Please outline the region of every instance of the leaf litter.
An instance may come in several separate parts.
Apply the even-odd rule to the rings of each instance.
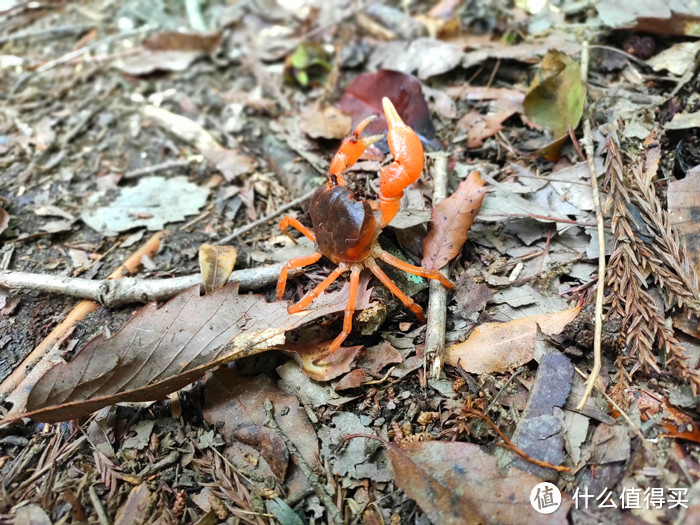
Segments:
[[[1,270],[61,274],[82,271],[85,278],[103,278],[129,252],[123,248],[147,226],[136,222],[120,236],[113,230],[88,228],[75,217],[98,207],[89,199],[102,189],[108,199],[138,187],[133,178],[162,177],[162,203],[171,181],[186,177],[182,200],[194,186],[206,192],[199,207],[179,206],[162,250],[143,262],[148,279],[198,273],[198,247],[231,235],[243,268],[285,260],[274,212],[321,184],[325,170],[347,128],[379,109],[381,95],[411,101],[398,110],[424,136],[426,149],[448,151],[448,194],[476,170],[490,187],[463,246],[444,252],[456,236],[439,233],[429,253],[459,286],[447,307],[446,354],[493,329],[456,362],[449,359],[439,380],[425,376],[424,326],[376,287],[373,308],[359,315],[347,349],[319,368],[312,361],[338,327],[338,314],[275,331],[289,356],[269,351],[235,361],[235,368],[206,369],[200,379],[161,403],[121,403],[87,420],[61,425],[8,425],[0,442],[6,497],[0,520],[15,521],[30,515],[47,522],[111,520],[117,522],[343,522],[482,522],[605,521],[690,522],[698,499],[690,490],[683,505],[671,506],[672,488],[687,489],[696,481],[698,329],[693,280],[685,262],[697,264],[692,168],[697,164],[697,85],[692,36],[698,15],[687,5],[595,6],[607,29],[580,4],[540,10],[536,2],[521,2],[510,13],[452,0],[431,7],[416,3],[401,9],[381,3],[356,14],[335,3],[280,2],[274,13],[262,5],[210,6],[86,4],[87,12],[14,9],[2,39],[7,99],[0,122],[2,208],[13,218],[2,233]],[[575,129],[582,146],[592,139],[595,176],[616,180],[604,225],[609,268],[602,335],[603,369],[592,398],[579,410],[584,381],[570,367],[591,371],[598,244],[588,165],[568,140],[582,98],[575,72],[583,53],[582,34],[592,43],[582,82],[589,92],[581,121],[591,117],[591,132]],[[0,326],[1,372],[27,368],[20,359],[72,306],[64,297],[4,290]],[[433,194],[435,167],[430,154],[420,181],[407,189],[402,213],[380,238],[383,247],[418,264]],[[53,355],[78,363],[91,333],[134,329],[131,309],[99,308],[58,342]],[[166,364],[150,376],[174,389],[191,371],[161,344],[145,364]],[[533,486],[547,478],[564,494],[559,511],[548,518],[535,512],[529,498]],[[556,118],[539,121],[522,108],[525,93],[551,83]],[[361,198],[374,198],[379,157],[357,164],[347,177]],[[621,508],[631,491],[665,491],[665,508]],[[324,261],[306,270],[307,280],[289,282],[296,298],[328,275]],[[233,263],[214,258],[205,281],[214,289]],[[617,125],[620,163],[600,149]],[[554,147],[532,123],[568,131]],[[86,28],[78,15],[105,11],[104,24]],[[112,223],[144,218],[154,210],[138,210],[131,218],[113,209]],[[246,295],[255,317],[264,325],[267,307]],[[573,470],[561,473],[531,462],[545,458]],[[554,61],[554,75],[543,79],[534,67]],[[608,489],[618,508],[600,508],[601,494]],[[512,459],[519,467],[501,471],[494,459]],[[196,310],[183,326],[206,326]],[[508,437],[528,458],[502,449]],[[596,492],[586,511],[578,491]],[[290,210],[308,227],[305,205]],[[86,390],[101,392],[97,373]],[[416,303],[428,305],[427,292],[417,292]],[[527,151],[547,153],[547,159],[522,155]],[[140,395],[154,387],[144,376]],[[222,411],[211,418],[212,398]],[[116,401],[118,388],[102,400]],[[453,229],[466,239],[467,226]]]

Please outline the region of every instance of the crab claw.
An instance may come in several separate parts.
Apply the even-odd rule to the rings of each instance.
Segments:
[[[365,127],[378,116],[376,115],[371,115],[358,124],[350,136],[345,139],[333,159],[330,166],[330,175],[336,178],[338,186],[345,184],[342,172],[356,163],[367,147],[382,139],[384,135],[377,135],[361,138],[360,136]]]
[[[380,190],[379,194],[380,208],[382,214],[381,227],[386,226],[395,216],[400,206],[400,202],[404,189],[417,180],[422,172],[424,160],[422,143],[414,131],[404,123],[390,100],[384,96],[382,103],[388,126],[388,144],[395,161],[380,171]]]

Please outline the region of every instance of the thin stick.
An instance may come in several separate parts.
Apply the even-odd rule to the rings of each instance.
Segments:
[[[485,415],[472,410],[467,410],[464,415],[475,417],[480,419],[487,423],[499,436],[505,443],[507,448],[528,462],[541,467],[551,469],[560,472],[570,472],[571,468],[561,465],[555,465],[551,463],[534,458],[530,456],[515,445],[498,427],[489,417]]]
[[[167,300],[190,287],[202,283],[201,273],[165,279],[141,279],[133,278],[93,280],[55,275],[39,274],[24,272],[0,271],[0,285],[12,289],[25,289],[47,293],[54,293],[92,300],[106,307],[117,307],[125,304]],[[239,282],[241,290],[254,290],[263,288],[277,281],[283,264],[271,266],[246,269],[234,271],[228,279],[228,283]]]
[[[439,281],[431,279],[429,283],[429,300],[427,312],[427,321],[425,345],[425,360],[424,364],[425,370],[430,363],[430,376],[434,379],[438,380],[442,371],[445,343],[447,298],[447,289]],[[434,185],[433,192],[433,207],[447,196],[447,181],[448,157],[445,153],[434,158],[431,171]],[[447,270],[441,271],[447,278]]]
[[[318,190],[315,187],[314,189],[282,206],[266,216],[259,219],[240,228],[235,229],[231,234],[217,241],[213,244],[220,245],[224,244],[248,232],[261,225],[265,224],[286,211],[290,209],[298,206],[310,198]]]
[[[50,351],[76,323],[98,308],[99,304],[91,300],[83,300],[75,306],[63,322],[59,323],[51,332],[0,385],[0,396],[12,393],[7,399],[9,401],[13,394],[19,391],[20,384],[27,379],[30,370],[44,369],[51,366],[39,366],[40,362],[48,355]],[[167,231],[162,231],[155,234],[135,252],[108,277],[112,279],[120,279],[130,273],[134,273],[140,267],[143,256],[153,257],[160,247],[161,242]]]
[[[594,387],[602,366],[601,349],[602,325],[602,317],[606,271],[605,250],[604,223],[594,161],[595,154],[590,121],[590,115],[586,115],[583,122],[584,132],[583,143],[585,150],[589,171],[593,201],[596,213],[599,252],[598,261],[598,281],[595,308],[594,357],[594,364],[586,384],[586,390],[577,408],[581,410],[590,396]],[[589,58],[589,51],[588,42],[584,42],[581,53],[581,71],[583,83],[587,81]]]
[[[203,161],[203,156],[199,155],[190,155],[188,158],[168,161],[150,166],[134,169],[124,173],[123,178],[128,179],[135,178],[143,175],[147,175],[171,169],[187,167],[193,164],[200,163]]]

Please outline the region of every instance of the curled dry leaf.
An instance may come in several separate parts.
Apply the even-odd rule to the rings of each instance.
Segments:
[[[569,127],[576,130],[581,119],[586,96],[586,91],[578,62],[568,55],[556,50],[550,50],[541,62],[540,70],[532,83],[523,103],[525,113],[530,120],[550,131],[556,140],[568,134]]]
[[[453,366],[460,364],[468,373],[502,373],[533,360],[538,326],[544,334],[553,335],[560,333],[579,313],[580,306],[556,313],[528,316],[505,323],[485,323],[477,327],[466,341],[449,346],[446,350],[445,362]]]
[[[428,233],[423,243],[423,255],[422,266],[429,270],[437,270],[441,268],[458,254],[467,238],[469,230],[485,196],[485,184],[478,171],[473,171],[459,186],[456,192],[433,208],[432,219]]]
[[[199,250],[199,260],[203,283],[207,294],[225,285],[234,268],[237,257],[237,249],[232,246],[218,246],[207,244],[202,244]]]
[[[26,404],[20,411],[25,412],[4,421],[30,417],[38,421],[53,422],[77,418],[114,403],[126,401],[137,402],[158,400],[198,379],[210,368],[247,356],[263,352],[285,342],[285,332],[321,316],[344,309],[348,294],[348,286],[339,292],[325,295],[310,308],[294,314],[287,313],[287,303],[283,301],[267,303],[262,295],[239,295],[237,283],[203,296],[199,296],[199,286],[192,287],[159,308],[154,302],[143,308],[110,339],[99,335],[78,351],[70,362],[61,363],[49,370],[31,387]],[[368,306],[369,292],[359,297],[363,308]]]
[[[553,513],[546,515],[537,512],[530,502],[530,493],[533,487],[543,480],[513,467],[507,473],[500,470],[494,457],[483,451],[475,444],[459,442],[428,441],[400,444],[390,443],[387,448],[397,485],[421,507],[432,523],[450,525],[498,523],[505,524],[566,524],[572,499],[563,493],[561,506]]]

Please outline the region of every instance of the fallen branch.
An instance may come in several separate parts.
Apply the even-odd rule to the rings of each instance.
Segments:
[[[445,344],[447,297],[447,289],[439,281],[431,279],[429,283],[429,300],[427,312],[427,321],[425,345],[425,360],[426,368],[430,365],[430,376],[435,379],[439,379],[442,369]],[[434,158],[431,172],[434,184],[433,191],[433,207],[447,197],[447,183],[448,155],[441,154]],[[442,270],[442,273],[446,275],[446,270]]]
[[[41,374],[51,367],[50,350],[54,348],[79,321],[98,308],[99,304],[91,300],[83,300],[75,306],[65,319],[54,328],[51,332],[23,361],[0,385],[0,396],[17,393],[19,397],[26,397],[27,393],[18,388],[27,378],[29,373]],[[136,251],[108,277],[112,279],[120,279],[130,273],[135,273],[141,264],[144,256],[153,258],[159,249],[162,239],[168,232],[160,231],[154,235]],[[10,401],[11,395],[5,400]]]
[[[202,277],[200,273],[179,277],[160,279],[123,278],[118,280],[109,279],[99,280],[92,280],[62,276],[8,271],[0,271],[0,285],[12,289],[27,289],[44,293],[54,293],[88,299],[107,307],[116,307],[131,303],[167,300],[190,287],[197,284],[202,284]],[[254,290],[263,288],[277,281],[283,264],[273,266],[233,271],[227,282],[239,282],[242,290]]]

